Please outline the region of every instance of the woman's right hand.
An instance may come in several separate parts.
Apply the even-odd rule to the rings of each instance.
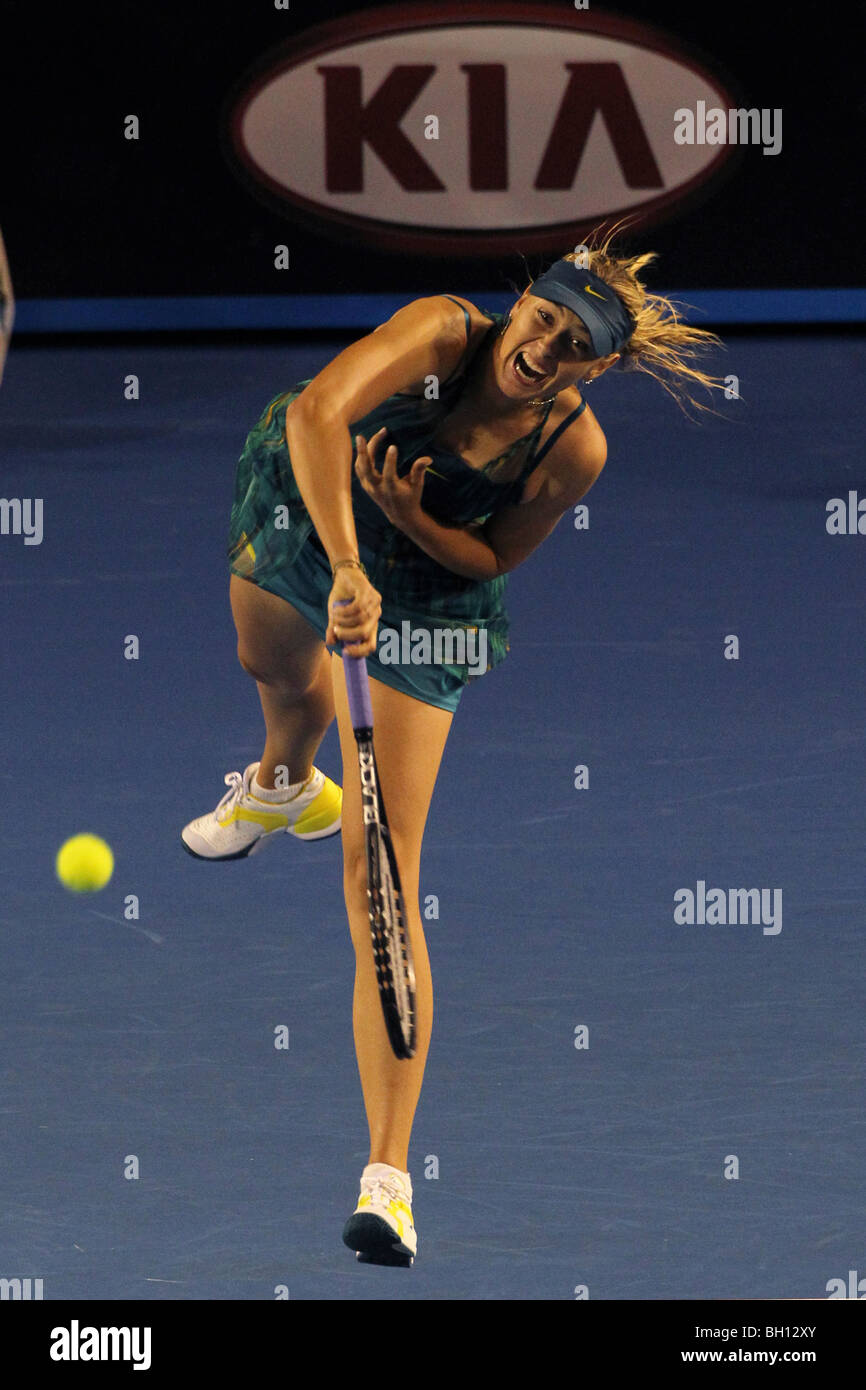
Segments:
[[[342,645],[352,656],[365,657],[374,653],[376,649],[379,618],[381,614],[381,597],[358,566],[343,565],[337,569],[328,601],[328,627],[325,639],[327,645]],[[335,603],[349,600],[345,607],[334,607]]]

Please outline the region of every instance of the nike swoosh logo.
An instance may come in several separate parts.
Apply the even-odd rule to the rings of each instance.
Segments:
[[[583,286],[584,290],[588,293],[593,295],[606,301],[606,296],[602,295],[597,292],[593,291],[589,286]]]

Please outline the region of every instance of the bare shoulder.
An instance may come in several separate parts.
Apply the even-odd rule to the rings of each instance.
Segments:
[[[567,508],[587,493],[599,476],[607,460],[607,442],[603,430],[588,403],[582,413],[568,424],[530,477],[522,500],[530,501],[543,491]],[[581,395],[576,387],[563,391],[551,414],[549,436],[580,405]]]
[[[457,305],[466,310],[470,318],[471,332],[480,329],[485,332],[489,329],[493,318],[467,299],[459,295],[446,293],[436,297],[444,301],[446,305],[450,305],[454,314],[461,325],[465,323],[464,315],[457,310]]]
[[[371,336],[384,331],[388,333],[407,332],[419,339],[424,338],[434,345],[443,380],[447,380],[460,364],[466,352],[478,342],[489,329],[492,319],[463,297],[443,293],[419,298],[400,307],[391,318],[376,328]],[[427,384],[424,377],[407,385],[401,394],[422,396]],[[467,333],[467,314],[469,321]]]
[[[469,301],[460,296],[441,293],[412,300],[395,312],[385,323],[381,324],[373,331],[378,332],[397,322],[416,323],[421,327],[437,329],[466,345],[466,316],[461,310],[465,309],[470,321],[470,337],[479,327],[486,331],[492,322],[491,318]]]

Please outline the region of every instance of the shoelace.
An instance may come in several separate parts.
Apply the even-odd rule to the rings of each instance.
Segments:
[[[380,1175],[371,1179],[366,1179],[363,1184],[363,1190],[369,1193],[374,1203],[387,1207],[389,1200],[381,1201],[381,1193],[385,1193],[387,1199],[401,1200],[411,1207],[411,1201],[409,1191],[397,1176]]]
[[[236,770],[225,775],[224,781],[229,788],[217,806],[215,812],[217,819],[224,819],[230,814],[238,800],[243,796],[251,796],[251,783],[254,772],[253,765],[245,770],[244,775]],[[315,775],[315,769],[300,789],[291,800],[296,800],[312,782]],[[225,816],[220,815],[224,810]],[[289,804],[280,802],[280,805]]]
[[[241,796],[249,794],[252,775],[252,768],[248,768],[243,775],[236,770],[225,775],[224,781],[229,788],[217,806],[215,813],[218,819],[223,818],[219,814],[224,811],[229,814]]]

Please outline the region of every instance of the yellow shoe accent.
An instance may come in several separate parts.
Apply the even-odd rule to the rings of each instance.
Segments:
[[[294,824],[290,828],[290,832],[298,836],[312,835],[327,829],[340,819],[342,807],[342,789],[326,776],[323,788]]]
[[[393,1198],[389,1203],[387,1209],[391,1215],[398,1229],[398,1233],[402,1241],[404,1233],[404,1227],[403,1223],[400,1219],[399,1213],[405,1214],[408,1218],[410,1225],[413,1223],[413,1219],[411,1209],[408,1205],[401,1201]]]
[[[391,1199],[388,1203],[386,1209],[393,1218],[398,1230],[401,1240],[404,1233],[403,1223],[400,1219],[401,1213],[409,1218],[410,1225],[413,1221],[411,1207],[399,1199]],[[360,1195],[356,1211],[360,1211],[371,1204],[373,1198],[369,1193]]]
[[[266,830],[271,830],[288,827],[289,819],[285,814],[273,812],[257,811],[236,805],[226,819],[218,821],[221,826],[227,826],[236,821],[246,821],[261,825]]]

